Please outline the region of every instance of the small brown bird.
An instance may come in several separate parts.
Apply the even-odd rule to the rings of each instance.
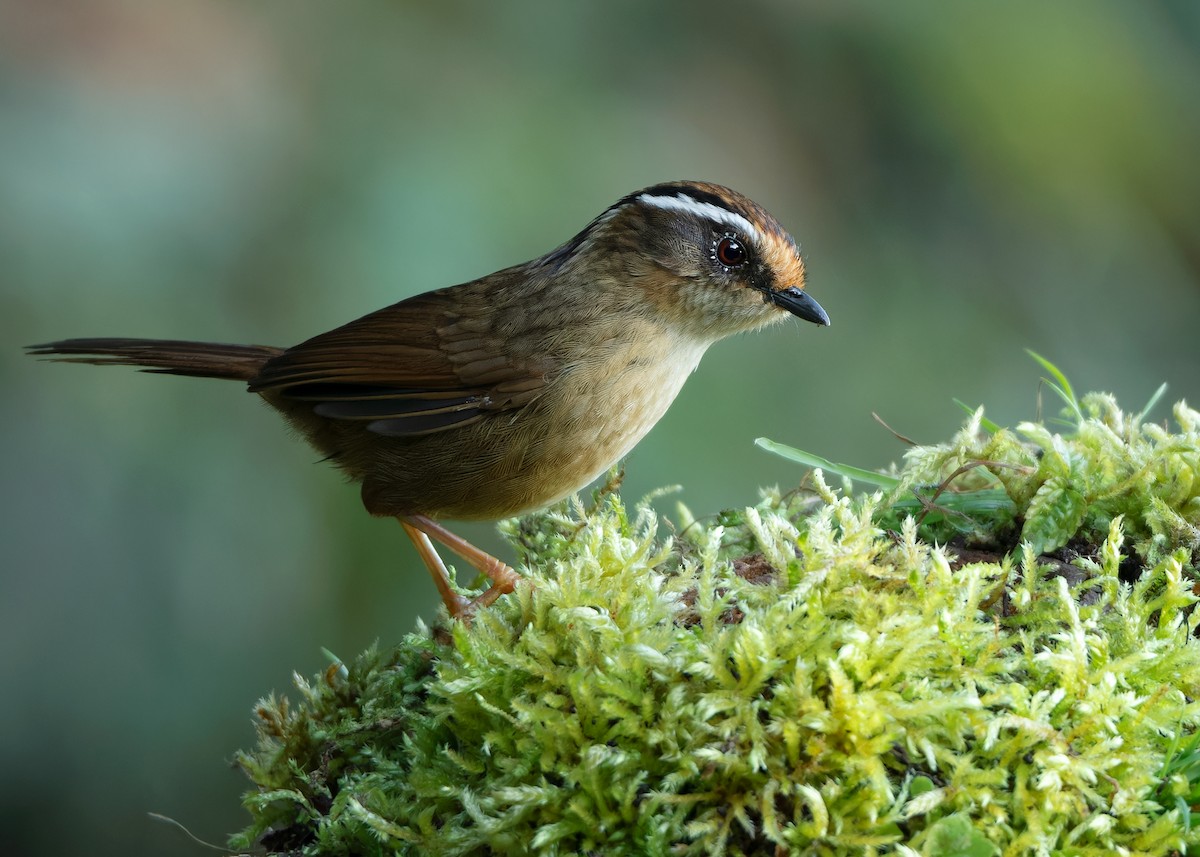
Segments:
[[[428,567],[451,616],[462,616],[512,590],[519,577],[512,568],[443,528],[438,519],[500,519],[546,506],[585,486],[631,450],[665,412],[709,345],[726,336],[763,327],[791,315],[828,326],[827,313],[804,291],[805,267],[794,239],[762,207],[728,188],[702,182],[671,182],[632,193],[608,208],[568,242],[539,258],[472,281],[409,298],[291,348],[165,340],[108,338],[71,339],[29,347],[33,355],[54,355],[70,362],[129,365],[151,372],[239,380],[273,406],[321,452],[362,486],[363,503],[372,515],[397,517]],[[455,592],[430,539],[438,541],[492,580],[491,587],[471,601]]]

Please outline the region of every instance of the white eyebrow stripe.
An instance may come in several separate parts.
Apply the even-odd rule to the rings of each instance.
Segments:
[[[711,203],[700,202],[681,192],[674,196],[657,196],[643,193],[638,197],[638,201],[661,209],[685,212],[726,224],[748,235],[762,236],[758,229],[746,217]]]

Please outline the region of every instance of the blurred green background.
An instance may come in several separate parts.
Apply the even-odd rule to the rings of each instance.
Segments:
[[[161,811],[215,842],[244,822],[237,803],[244,781],[226,762],[252,740],[251,709],[257,697],[324,666],[320,646],[348,656],[376,639],[389,644],[435,610],[436,594],[398,526],[364,514],[356,490],[285,432],[276,416],[233,384],[37,363],[20,355],[19,345],[81,335],[154,336],[287,345],[408,295],[482,275],[546,252],[623,194],[661,180],[695,177],[727,184],[758,200],[795,233],[807,252],[811,290],[834,319],[829,331],[796,322],[715,346],[665,419],[628,459],[627,498],[673,483],[697,516],[755,501],[759,485],[794,485],[801,470],[754,448],[760,434],[860,466],[884,466],[904,450],[870,415],[925,443],[947,438],[963,419],[951,397],[984,403],[1001,424],[1034,416],[1040,370],[1022,351],[1029,346],[1059,364],[1080,390],[1108,389],[1136,408],[1165,380],[1171,399],[1200,397],[1200,4],[1172,3],[687,2],[358,4],[3,0],[0,11],[0,370],[3,381],[3,588],[0,594],[0,820],[10,854],[197,854],[198,848],[145,814]],[[487,525],[461,532],[508,557]]]

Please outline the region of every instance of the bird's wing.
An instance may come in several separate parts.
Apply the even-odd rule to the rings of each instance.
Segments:
[[[316,414],[330,419],[364,421],[369,431],[386,436],[424,435],[464,426],[492,413],[523,407],[535,399],[546,383],[546,373],[535,359],[515,357],[502,333],[495,330],[486,300],[468,302],[480,308],[475,315],[463,311],[464,302],[451,294],[457,287],[416,296],[368,315],[292,348],[267,362],[249,387],[253,392],[272,392],[291,400],[312,402]]]

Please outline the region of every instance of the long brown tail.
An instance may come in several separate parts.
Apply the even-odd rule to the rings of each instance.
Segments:
[[[107,365],[125,365],[138,367],[145,372],[249,381],[256,377],[267,360],[282,353],[283,349],[268,346],[223,344],[186,341],[120,338],[79,338],[28,346],[28,352],[34,356],[47,356],[60,361]]]

